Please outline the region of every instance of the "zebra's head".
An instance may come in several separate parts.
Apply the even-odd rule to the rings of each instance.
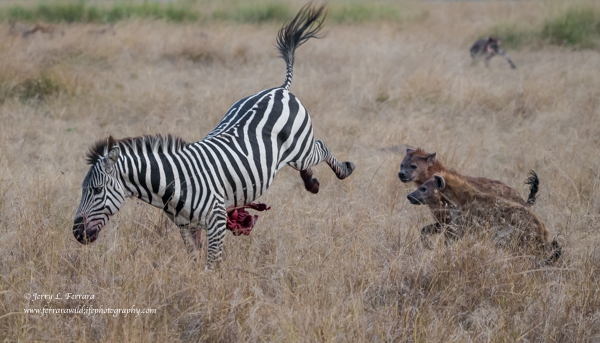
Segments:
[[[73,233],[75,237],[80,243],[85,244],[94,242],[97,238],[100,231],[108,221],[110,217],[118,212],[124,200],[124,189],[118,176],[117,164],[120,154],[120,148],[115,140],[112,136],[107,139],[100,141],[90,148],[90,151],[87,156],[87,161],[91,166],[82,184],[82,194],[81,201],[74,220]]]

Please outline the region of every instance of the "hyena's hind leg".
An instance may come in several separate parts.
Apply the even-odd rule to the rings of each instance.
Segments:
[[[489,67],[490,62],[491,58],[495,57],[494,56],[494,54],[486,54],[484,58],[484,64],[486,68]]]
[[[194,260],[198,260],[198,256],[200,255],[202,247],[202,242],[201,235],[202,231],[199,227],[195,227],[179,226],[180,234],[183,240],[189,255],[193,256]]]
[[[312,177],[313,173],[310,167],[316,165],[322,161],[326,162],[340,180],[345,178],[351,175],[355,168],[354,163],[348,161],[344,162],[341,162],[336,159],[323,141],[316,140],[310,155],[308,156],[303,164],[305,168],[300,170],[300,174],[308,191],[315,194],[318,193],[319,187],[319,183],[317,179]]]

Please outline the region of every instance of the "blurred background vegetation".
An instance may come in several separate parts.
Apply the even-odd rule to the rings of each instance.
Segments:
[[[260,0],[241,1],[235,0],[215,1],[187,0],[166,2],[152,1],[9,1],[0,5],[0,20],[12,22],[83,23],[115,23],[122,20],[135,19],[146,19],[165,20],[171,22],[190,22],[207,23],[217,21],[240,23],[259,23],[282,22],[291,18],[303,2]],[[500,37],[505,48],[519,49],[528,45],[538,46],[546,44],[561,45],[585,49],[596,48],[600,39],[600,6],[598,2],[581,1],[577,2],[563,2],[554,13],[549,13],[541,23],[509,22],[491,25],[488,30],[480,36],[493,35]],[[390,22],[423,21],[430,15],[426,9],[418,13],[406,13],[404,2],[384,1],[331,1],[328,6],[329,11],[328,22],[351,24],[371,22]]]
[[[503,23],[492,26],[489,30],[489,34],[497,36],[502,39],[502,45],[508,48],[519,49],[526,45],[534,44],[538,45],[546,43],[556,45],[563,45],[586,49],[598,47],[598,41],[600,38],[600,11],[597,6],[589,5],[572,5],[554,15],[548,17],[539,25],[529,25],[521,23]]]
[[[69,23],[75,22],[94,23],[114,23],[118,21],[133,18],[140,18],[163,19],[173,22],[189,22],[230,21],[244,23],[280,22],[290,19],[295,13],[301,3],[295,3],[287,1],[224,1],[220,2],[200,1],[159,2],[155,1],[51,1],[35,2],[31,1],[24,3],[13,3],[9,5],[4,4],[1,14],[2,20],[13,20],[34,22],[41,21],[56,23],[64,22]],[[370,21],[398,21],[403,19],[400,12],[401,5],[393,2],[353,2],[334,2],[329,5],[329,20],[339,23],[358,23]]]

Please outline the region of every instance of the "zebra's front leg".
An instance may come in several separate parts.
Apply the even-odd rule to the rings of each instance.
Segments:
[[[226,209],[221,205],[219,205],[214,207],[208,222],[208,228],[207,232],[208,240],[208,260],[206,269],[212,269],[219,266],[222,256],[222,250],[224,237],[226,232],[227,214]]]

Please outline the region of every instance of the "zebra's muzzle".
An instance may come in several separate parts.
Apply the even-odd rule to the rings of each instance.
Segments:
[[[80,243],[85,245],[93,242],[97,239],[100,230],[95,227],[90,229],[86,229],[86,225],[83,217],[77,217],[74,222],[73,231],[74,236]]]

